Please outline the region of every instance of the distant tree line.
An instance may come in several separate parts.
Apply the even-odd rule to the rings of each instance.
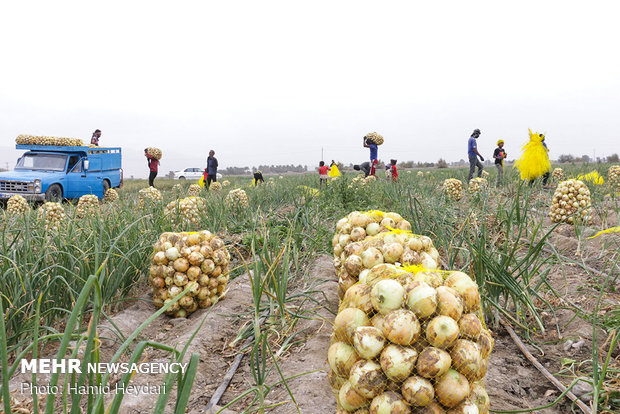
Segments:
[[[616,163],[620,161],[620,156],[616,153],[606,157],[597,157],[594,161],[590,156],[586,155],[582,155],[581,157],[576,157],[571,154],[563,154],[559,156],[557,161],[560,163],[589,163],[593,162],[600,163],[606,162],[611,163]]]

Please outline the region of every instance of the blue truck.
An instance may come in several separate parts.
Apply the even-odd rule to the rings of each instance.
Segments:
[[[20,195],[31,201],[61,201],[65,199],[75,199],[87,194],[93,194],[102,199],[106,191],[110,188],[120,187],[123,181],[121,148],[116,147],[59,146],[37,145],[21,145],[17,144],[15,149],[27,151],[19,158],[13,171],[5,172],[0,172],[0,200],[5,200],[14,195]]]

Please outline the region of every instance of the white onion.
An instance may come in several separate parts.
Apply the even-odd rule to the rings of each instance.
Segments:
[[[465,314],[460,318],[458,322],[460,334],[461,338],[469,339],[475,341],[479,339],[482,329],[482,325],[477,315],[473,314]]]
[[[372,359],[379,355],[385,346],[386,340],[380,329],[378,329],[372,326],[361,326],[356,329],[353,335],[353,344],[358,354],[365,359]]]
[[[476,377],[480,369],[481,360],[481,356],[478,345],[474,342],[464,339],[458,339],[454,344],[450,351],[450,355],[452,359],[452,366],[460,373],[466,376],[470,380],[474,380]]]
[[[456,321],[459,320],[463,312],[463,304],[461,299],[457,292],[450,288],[445,286],[441,286],[436,289],[438,306],[436,311],[440,315],[444,315],[449,317]]]
[[[465,312],[470,313],[477,311],[480,307],[480,296],[477,284],[466,274],[462,272],[452,272],[446,279],[444,283],[445,285],[455,290],[462,298],[464,305]]]
[[[482,329],[480,336],[477,342],[480,348],[481,355],[483,359],[487,358],[491,352],[494,346],[494,340],[491,335],[489,331],[485,329]]]
[[[416,369],[419,375],[425,378],[435,378],[444,375],[449,370],[451,363],[451,357],[447,352],[441,349],[430,346],[427,347],[419,354],[416,365]]]
[[[377,281],[391,277],[402,273],[397,267],[392,264],[381,263],[372,267],[368,273],[365,279],[367,284],[373,286]]]
[[[446,414],[481,414],[477,406],[473,401],[468,398],[463,401],[447,411]]]
[[[406,401],[410,404],[417,407],[423,407],[428,405],[434,400],[434,389],[432,383],[426,379],[418,376],[410,376],[402,385],[402,394]]]
[[[380,229],[380,225],[378,223],[372,222],[374,223],[369,223],[366,227],[366,234],[369,236],[373,236],[379,233]]]
[[[457,322],[448,316],[440,315],[432,319],[428,324],[426,330],[426,340],[433,346],[439,348],[445,348],[450,346],[457,338],[459,334],[459,330]]]
[[[362,261],[365,268],[371,269],[375,266],[384,262],[383,256],[377,248],[371,247],[362,252],[361,255]]]
[[[328,362],[331,369],[336,375],[348,378],[351,368],[360,358],[353,347],[343,342],[335,342],[328,348]]]
[[[406,303],[408,308],[414,312],[418,318],[423,319],[432,315],[435,311],[437,307],[437,295],[436,290],[424,282],[412,282],[418,284],[410,290],[407,290],[407,299]]]
[[[339,312],[334,321],[334,334],[336,338],[352,343],[352,336],[357,327],[362,326],[370,326],[370,321],[366,313],[359,309],[355,308],[346,308]]]
[[[359,227],[356,227],[352,229],[350,236],[351,236],[351,240],[356,242],[359,241],[363,240],[366,236],[366,232],[363,228]]]
[[[372,361],[362,360],[356,363],[352,368],[350,372],[349,381],[352,388],[365,398],[373,398],[383,392],[386,384],[386,379],[383,373],[380,365]]]
[[[385,337],[393,343],[401,345],[410,345],[418,338],[421,328],[420,324],[415,315],[412,311],[405,309],[396,309],[386,315],[382,325],[382,330]]]
[[[488,414],[490,406],[490,400],[487,392],[485,388],[480,382],[475,382],[471,384],[472,391],[470,396],[471,400],[475,403],[478,408],[480,414]]]
[[[342,407],[347,411],[353,411],[363,406],[368,404],[368,400],[358,393],[351,385],[350,381],[346,381],[340,389],[339,394],[339,400]]]
[[[352,276],[358,276],[363,268],[362,259],[360,256],[352,255],[344,261],[344,266],[348,274]]]
[[[399,262],[402,255],[404,251],[404,249],[402,245],[398,243],[390,243],[383,246],[383,251],[384,261],[387,263],[394,263]]]
[[[449,369],[447,373],[438,378],[435,384],[435,393],[438,401],[443,405],[450,408],[454,407],[466,398],[470,393],[470,386],[468,381],[465,376],[453,369]]]
[[[365,269],[361,271],[358,277],[360,284],[367,284],[367,277],[370,271],[370,269]]]
[[[381,351],[380,362],[381,367],[387,377],[391,380],[397,382],[402,382],[410,376],[415,366],[417,358],[417,353],[413,348],[403,347],[391,344]]]
[[[391,391],[387,391],[374,398],[371,403],[370,408],[370,414],[410,414],[410,409],[406,403],[399,394]]]
[[[370,297],[371,289],[367,284],[357,283],[346,290],[343,299],[342,304],[347,308],[357,308],[363,310],[367,314],[373,310],[372,303]]]
[[[393,310],[401,308],[405,298],[405,290],[401,284],[397,281],[392,279],[384,279],[376,283],[371,292],[371,302],[376,311],[384,315]]]

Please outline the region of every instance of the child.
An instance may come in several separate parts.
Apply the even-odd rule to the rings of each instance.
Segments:
[[[365,136],[363,138],[363,146],[370,149],[370,170],[369,175],[375,176],[375,170],[378,163],[378,146],[372,141]]]
[[[493,156],[495,160],[495,164],[498,170],[497,186],[499,187],[503,181],[503,177],[504,169],[503,160],[508,156],[503,148],[504,146],[504,141],[500,139],[497,143],[498,147],[494,151]]]
[[[327,175],[330,170],[330,168],[326,166],[325,165],[324,161],[320,161],[319,166],[320,185],[321,187],[324,182],[326,186],[327,185],[328,175]]]
[[[390,174],[391,177],[393,182],[396,182],[398,179],[398,175],[396,166],[397,160],[393,159],[391,159],[389,168]]]

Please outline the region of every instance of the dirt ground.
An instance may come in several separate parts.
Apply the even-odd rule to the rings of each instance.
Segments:
[[[317,283],[314,296],[318,304],[306,304],[313,307],[313,317],[301,321],[296,327],[299,343],[280,359],[280,367],[285,377],[299,376],[289,381],[289,387],[299,408],[299,412],[284,387],[276,387],[268,394],[266,403],[277,405],[268,411],[275,413],[336,413],[335,398],[327,382],[327,365],[326,358],[330,340],[331,326],[338,303],[336,278],[330,256],[319,256],[312,265],[308,279]],[[233,316],[249,312],[251,304],[251,288],[246,274],[230,282],[227,297],[208,310],[197,311],[186,319],[172,319],[161,315],[144,331],[139,339],[147,339],[183,348],[204,318],[204,324],[190,345],[186,358],[192,353],[200,354],[200,365],[188,406],[188,413],[205,413],[207,404],[236,355],[236,349],[230,346],[240,328],[249,320],[245,317]],[[524,357],[504,330],[493,327],[496,343],[490,358],[486,383],[492,410],[509,410],[539,407],[550,403],[561,394]],[[529,349],[551,373],[559,372],[561,358],[587,358],[592,336],[591,324],[574,317],[571,311],[558,311],[555,316],[548,314],[547,324],[561,326],[559,338],[555,329],[548,329],[548,337],[540,338],[545,356],[533,347]],[[155,311],[146,293],[142,299],[113,316],[112,321],[127,336]],[[252,386],[252,377],[248,360],[246,356],[219,404],[225,405]],[[121,413],[151,413],[157,399],[156,395],[127,396],[123,400]],[[105,321],[98,329],[103,340],[101,361],[108,361],[117,348],[118,342],[113,340],[111,323]],[[581,277],[578,271],[570,272],[558,265],[553,272],[552,283],[559,289],[571,290],[576,278]],[[163,376],[147,376],[138,374],[131,381],[134,385],[160,383]],[[167,362],[169,357],[161,351],[150,349],[144,361]],[[539,413],[571,413],[570,403],[564,402]],[[568,338],[575,341],[584,339],[585,343],[582,347],[565,351],[563,347]],[[235,412],[241,412],[248,402],[247,398],[230,407]],[[30,379],[19,375],[11,380],[13,390],[22,381]],[[279,377],[274,371],[268,379],[271,384],[279,382]],[[173,407],[170,403],[167,411],[172,412]],[[38,382],[45,383],[43,376]]]

